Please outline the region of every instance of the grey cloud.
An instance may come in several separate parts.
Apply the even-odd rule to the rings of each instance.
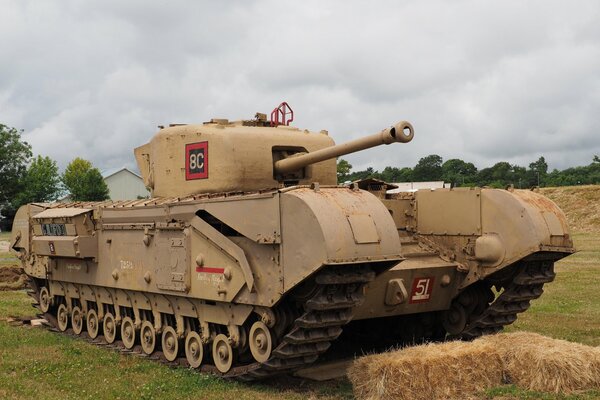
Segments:
[[[24,129],[36,152],[54,157],[63,168],[75,155],[88,158],[101,168],[134,164],[132,149],[148,140],[159,125],[171,122],[202,122],[212,117],[249,118],[257,111],[267,112],[285,99],[296,109],[296,126],[314,130],[327,129],[338,143],[377,131],[401,119],[411,120],[417,131],[411,144],[386,146],[346,157],[356,168],[415,165],[419,158],[435,152],[446,158],[464,158],[483,168],[501,160],[526,165],[543,154],[552,167],[562,168],[589,163],[593,154],[600,154],[599,120],[600,110],[600,5],[593,1],[578,2],[576,6],[558,1],[507,2],[497,3],[470,1],[381,2],[376,5],[351,1],[310,1],[283,3],[275,0],[218,2],[74,1],[3,1],[0,16],[0,51],[6,61],[0,64],[0,122]]]

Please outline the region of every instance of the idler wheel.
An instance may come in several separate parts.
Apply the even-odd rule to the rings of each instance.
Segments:
[[[59,330],[64,332],[68,328],[69,318],[68,312],[67,308],[65,304],[60,304],[57,311],[57,322],[58,328]]]
[[[215,338],[213,342],[213,359],[214,363],[218,370],[222,373],[228,372],[231,368],[233,361],[233,350],[231,346],[227,337],[223,334],[218,334]]]
[[[78,335],[83,331],[84,321],[83,313],[80,307],[79,306],[75,306],[72,310],[71,315],[71,322],[72,328],[74,333]]]
[[[250,332],[250,339],[249,343],[251,352],[256,361],[261,362],[265,362],[270,358],[273,343],[271,334],[269,328],[261,321],[257,321],[252,326]]]
[[[179,352],[179,340],[177,336],[176,332],[174,328],[170,326],[164,328],[162,335],[162,347],[163,353],[165,357],[168,361],[175,361]]]
[[[91,339],[95,339],[98,336],[99,332],[99,319],[96,310],[92,309],[90,309],[87,314],[86,322],[88,335]]]
[[[141,346],[144,353],[149,355],[153,353],[156,347],[156,332],[154,327],[150,321],[144,321],[141,326],[140,331],[140,336]]]
[[[105,339],[107,343],[111,344],[115,342],[117,335],[117,324],[114,316],[110,312],[105,314],[103,322],[103,330]]]
[[[51,306],[52,301],[52,297],[50,295],[47,287],[42,287],[39,294],[39,301],[40,309],[43,313],[47,313],[49,310]]]
[[[462,332],[466,326],[467,320],[467,314],[463,306],[455,302],[450,309],[445,312],[442,318],[443,327],[448,333],[452,335],[456,335]]]
[[[121,323],[121,339],[124,345],[128,349],[134,348],[136,337],[136,330],[133,321],[130,317],[124,317]]]
[[[195,331],[191,331],[186,335],[185,346],[185,353],[186,359],[189,364],[192,368],[199,368],[202,362],[204,350],[202,341],[199,334]]]

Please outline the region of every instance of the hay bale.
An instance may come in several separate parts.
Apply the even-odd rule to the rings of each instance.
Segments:
[[[503,361],[505,374],[510,381],[525,389],[537,391],[560,393],[570,393],[576,391],[600,389],[600,349],[580,344],[549,338],[538,334],[525,332],[519,332],[510,334],[502,334],[485,337],[477,340],[492,345],[501,356]]]
[[[348,376],[352,383],[357,398],[373,400],[384,399],[412,400],[427,399],[467,399],[487,388],[500,385],[502,381],[502,361],[492,343],[477,342],[451,342],[439,344],[430,344],[412,347],[401,350],[358,358],[349,369]]]
[[[370,400],[389,399],[460,399],[474,398],[486,389],[498,386],[508,381],[524,389],[543,392],[564,393],[600,389],[600,348],[549,338],[535,333],[520,332],[508,334],[501,334],[483,337],[472,342],[452,342],[417,346],[391,352],[358,358],[348,370],[348,376],[352,383],[357,398]]]

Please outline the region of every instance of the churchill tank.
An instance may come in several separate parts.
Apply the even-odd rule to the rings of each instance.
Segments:
[[[467,339],[500,330],[541,295],[543,285],[554,278],[553,263],[574,251],[563,213],[549,200],[534,192],[480,188],[427,190],[393,194],[394,184],[371,180],[337,185],[336,157],[382,145],[411,142],[415,132],[406,120],[369,136],[336,145],[326,131],[313,132],[292,127],[293,113],[285,102],[268,117],[259,113],[251,120],[212,119],[204,124],[163,126],[148,143],[133,151],[143,179],[152,196],[147,199],[114,202],[34,203],[19,208],[14,221],[11,244],[30,279],[32,297],[41,313],[57,331],[153,357],[166,363],[182,365],[227,377],[251,380],[302,370],[320,358],[329,360],[344,356],[335,349],[351,342],[353,349],[370,350],[384,343],[398,344],[404,340]]]

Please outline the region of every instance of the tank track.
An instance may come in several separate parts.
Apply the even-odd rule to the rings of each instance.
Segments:
[[[203,365],[198,369],[203,372],[213,373],[226,378],[234,378],[246,381],[258,380],[285,373],[290,373],[308,366],[316,361],[320,354],[324,353],[340,335],[343,327],[352,319],[352,309],[363,301],[363,286],[374,279],[375,274],[368,266],[347,267],[324,271],[315,276],[316,288],[311,291],[312,295],[305,303],[304,312],[292,322],[286,334],[281,336],[269,359],[265,363],[254,362],[244,365],[234,366],[225,374],[220,373],[214,365]],[[158,361],[169,366],[177,366],[190,367],[184,355],[173,361],[166,360],[159,349],[150,355],[144,354],[139,343],[131,349],[126,348],[120,339],[111,344],[107,343],[102,334],[94,339],[90,338],[85,331],[78,335],[69,327],[65,332],[59,331],[55,314],[49,312],[38,314],[49,322],[48,330],[76,338],[83,339],[92,344],[109,348],[125,354],[130,354]],[[34,307],[39,308],[39,294],[41,289],[32,278],[29,283],[32,288],[28,293],[35,301]]]
[[[522,262],[522,267],[509,283],[504,285],[504,291],[478,316],[468,323],[463,331],[457,336],[464,340],[471,340],[481,336],[500,332],[504,327],[516,321],[518,314],[528,310],[531,301],[542,296],[544,284],[553,281],[555,277],[554,266],[554,260],[536,259]]]

